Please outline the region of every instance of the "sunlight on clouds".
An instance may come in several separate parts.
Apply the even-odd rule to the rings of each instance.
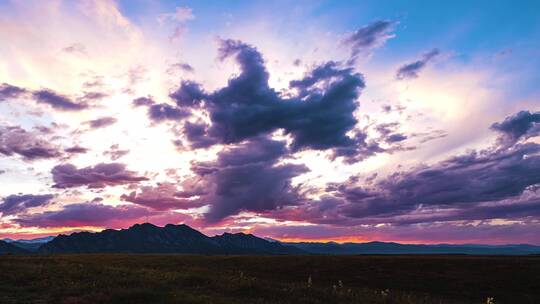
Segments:
[[[307,201],[325,196],[328,184],[339,183],[353,187],[369,187],[392,174],[422,165],[427,166],[474,149],[479,151],[493,147],[499,134],[490,129],[491,124],[523,109],[538,110],[538,96],[516,97],[512,84],[529,75],[506,73],[498,66],[481,58],[487,56],[483,50],[466,59],[448,45],[440,46],[442,55],[411,78],[398,80],[395,73],[405,64],[414,66],[414,58],[426,51],[400,39],[407,36],[409,20],[396,18],[386,22],[401,25],[385,35],[390,52],[368,45],[375,37],[366,37],[366,52],[355,61],[351,60],[351,50],[342,40],[364,24],[365,12],[350,21],[313,17],[311,10],[319,11],[318,4],[304,3],[286,14],[221,10],[208,13],[203,6],[167,5],[156,2],[140,4],[144,12],[122,11],[122,3],[113,0],[85,1],[16,1],[8,4],[10,12],[0,12],[0,40],[8,43],[0,44],[0,81],[25,88],[28,94],[0,102],[0,123],[9,127],[18,126],[61,151],[61,157],[35,160],[7,151],[0,162],[0,196],[16,193],[51,193],[56,196],[49,205],[32,207],[28,212],[60,210],[68,204],[83,204],[101,197],[100,205],[141,207],[123,200],[121,195],[163,183],[170,183],[172,197],[186,195],[188,201],[204,198],[206,193],[187,194],[189,186],[181,183],[191,178],[202,180],[220,170],[231,182],[225,181],[213,198],[228,195],[245,203],[217,223],[205,223],[205,216],[214,208],[213,201],[205,201],[190,209],[171,209],[160,220],[190,220],[208,231],[255,231],[277,227],[319,227],[311,219],[292,221],[270,218],[269,209],[290,208],[303,213],[294,199],[285,204],[278,202],[251,208],[250,203],[258,193],[249,193],[247,198],[237,194],[247,190],[234,185],[235,179],[249,183],[259,173],[250,171],[250,165],[269,174],[268,187],[276,186],[275,192],[286,192],[289,186],[297,187]],[[285,99],[300,91],[289,83],[309,75],[315,67],[329,61],[335,61],[348,74],[361,73],[352,91],[344,93],[352,96],[346,105],[323,104],[324,109],[300,108],[304,112],[291,114],[282,109],[267,112],[274,115],[294,116],[286,124],[277,119],[261,116],[261,126],[235,138],[236,125],[218,120],[233,120],[244,129],[250,129],[240,116],[257,116],[273,106],[262,103],[251,109],[229,116],[238,106],[234,94],[221,105],[210,105],[212,93],[223,88],[232,90],[230,82],[243,72],[235,53],[221,62],[217,50],[223,38],[245,41],[246,57],[259,52],[269,75],[268,86],[246,81],[239,86],[252,99],[276,98],[272,89]],[[52,168],[60,164],[71,164],[80,170],[101,163],[126,165],[126,169],[146,178],[137,184],[123,183],[92,189],[84,181],[69,189],[53,189]],[[146,96],[158,104],[177,105],[169,95],[180,87],[182,79],[200,83],[204,93],[180,106],[191,111],[192,116],[154,121],[149,118],[149,106],[133,107],[133,99]],[[185,121],[224,124],[209,148],[193,149],[183,125]],[[435,207],[419,204],[410,212],[390,217],[381,217],[379,225],[357,226],[366,229],[393,229],[391,221],[415,217],[428,219],[435,215],[450,215],[458,209]],[[248,146],[256,135],[287,143],[286,151],[254,151],[258,147],[248,147],[240,157],[249,158],[251,152],[262,155],[251,163],[220,152]],[[48,88],[77,104],[88,103],[81,111],[63,111],[33,100],[31,91]],[[49,228],[24,227],[14,224],[7,228],[0,228],[0,234],[43,235],[80,230],[96,231],[106,227],[71,227]],[[312,236],[291,233],[275,234],[282,240],[309,240],[363,241],[372,237],[349,232],[345,235]],[[331,158],[337,147],[346,147],[365,158],[350,164],[343,157]],[[282,172],[274,177],[270,172],[287,164],[305,165],[310,171]],[[517,224],[522,222],[503,218],[472,222],[475,226]],[[289,151],[300,130],[313,145],[300,146],[301,152]],[[324,144],[313,140],[327,130],[316,125],[321,120],[331,135]],[[347,221],[354,216],[330,204],[325,206]],[[197,174],[194,164],[213,161],[207,172]],[[110,125],[94,127],[89,122],[101,118],[113,119]],[[380,208],[359,199],[348,206],[361,205],[370,210]],[[326,89],[319,85],[320,77],[310,88],[323,93]],[[73,146],[89,150],[84,152],[64,153]],[[531,137],[523,143],[540,144],[539,137]],[[230,157],[221,168],[217,156]],[[38,127],[49,127],[50,133],[35,132]],[[319,218],[331,220],[327,215],[323,209]],[[15,223],[14,217],[3,217],[6,222]],[[202,136],[212,137],[203,126]],[[338,143],[336,134],[348,138]],[[113,223],[120,226],[127,223],[119,219]],[[539,156],[530,152],[523,159]],[[528,198],[538,195],[527,190]],[[211,106],[220,107],[219,111],[212,112]],[[124,152],[113,156],[114,149]],[[361,93],[357,101],[354,89]],[[330,120],[320,119],[328,113]],[[88,98],[88,93],[99,97]],[[270,163],[265,157],[274,157]]]

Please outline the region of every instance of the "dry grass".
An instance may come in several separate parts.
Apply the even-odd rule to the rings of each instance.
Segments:
[[[165,303],[388,303],[486,303],[487,297],[493,297],[493,303],[540,303],[540,257],[475,257],[453,256],[207,256],[102,254],[98,255],[0,256],[0,303]]]

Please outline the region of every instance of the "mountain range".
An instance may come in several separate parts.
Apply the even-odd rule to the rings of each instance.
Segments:
[[[67,235],[62,235],[31,240],[17,240],[5,239],[0,242],[0,254],[39,253],[44,254],[67,253],[173,253],[196,254],[251,254],[255,255],[268,254],[315,254],[334,255],[357,254],[458,254],[481,255],[527,255],[540,254],[540,246],[523,244],[511,245],[477,245],[473,244],[459,245],[440,244],[436,245],[404,244],[385,242],[351,243],[337,243],[333,242],[321,243],[302,242],[298,243],[286,243],[267,238],[260,238],[251,234],[237,233],[225,233],[216,236],[210,237],[186,225],[178,225],[168,224],[162,228],[148,223],[136,224],[129,228],[117,230],[109,229],[94,233],[88,232],[78,232]]]
[[[7,238],[3,239],[3,241],[11,244],[28,251],[33,252],[38,250],[41,245],[50,241],[56,237],[52,236],[49,236],[47,237],[37,238],[29,240],[20,239],[18,240],[14,240]]]
[[[42,245],[37,252],[42,253],[96,253],[101,252],[144,253],[178,253],[201,254],[299,254],[304,252],[295,247],[269,242],[249,234],[238,233],[234,234],[227,233],[217,236],[209,237],[186,225],[176,225],[168,224],[162,228],[151,224],[144,224],[136,224],[128,229],[116,230],[108,229],[98,233],[81,232],[68,235],[61,235]]]

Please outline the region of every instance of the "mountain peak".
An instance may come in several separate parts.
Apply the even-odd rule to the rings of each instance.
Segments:
[[[128,228],[128,230],[134,229],[147,228],[157,228],[159,227],[155,225],[150,223],[143,223],[139,224],[135,224]]]
[[[110,229],[95,233],[74,233],[68,236],[58,237],[40,247],[39,252],[48,253],[90,253],[113,252],[144,253],[163,253],[218,254],[271,254],[300,253],[299,249],[289,247],[267,241],[250,234],[238,233],[234,234],[226,233],[220,236],[209,237],[185,224],[174,225],[170,224],[161,227],[148,223],[134,225],[127,229],[116,230]]]

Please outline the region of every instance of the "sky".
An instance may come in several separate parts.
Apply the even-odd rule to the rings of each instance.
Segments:
[[[136,223],[149,222],[157,225],[185,223],[209,235],[227,232],[243,232],[286,241],[331,241],[344,242],[391,241],[406,243],[475,243],[479,244],[540,243],[540,18],[536,17],[540,7],[538,1],[455,1],[444,3],[429,1],[99,1],[0,1],[0,238],[29,238],[75,232],[127,228]]]

